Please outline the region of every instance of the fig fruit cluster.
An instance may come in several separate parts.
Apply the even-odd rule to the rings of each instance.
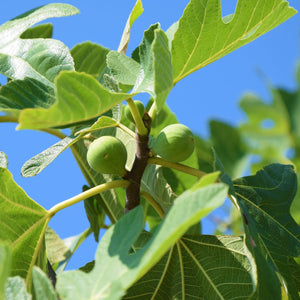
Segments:
[[[139,100],[135,100],[134,102],[138,110],[141,117],[143,117],[145,110],[144,104],[140,101]],[[129,105],[125,106],[124,112],[126,117],[130,122],[135,123],[134,119],[130,110],[129,106],[127,106]]]
[[[153,152],[163,158],[172,162],[180,162],[185,160],[193,153],[194,149],[194,138],[193,134],[190,129],[186,126],[182,124],[173,124],[164,128],[159,134],[154,141],[152,147]]]
[[[95,171],[106,174],[116,174],[121,176],[125,175],[126,171],[125,167],[127,159],[127,151],[125,146],[120,140],[115,137],[111,136],[102,136],[91,143],[88,149],[87,156],[87,160],[89,164]]]

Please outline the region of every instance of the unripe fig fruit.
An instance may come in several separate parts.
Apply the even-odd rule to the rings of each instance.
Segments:
[[[145,109],[144,105],[141,101],[137,100],[134,101],[134,102],[138,110],[141,117],[143,117]],[[124,109],[125,115],[130,122],[135,123],[134,119],[131,113],[129,106],[127,106],[129,105],[125,106],[125,111]]]
[[[126,148],[122,142],[118,139],[112,136],[102,136],[91,143],[88,149],[87,156],[87,160],[90,166],[95,170],[101,173],[108,174],[117,174],[122,176],[126,174],[125,166],[127,158],[127,152]]]
[[[163,158],[172,162],[180,162],[185,160],[193,153],[194,147],[194,137],[191,131],[187,126],[180,124],[173,124],[164,128],[159,134],[155,140],[152,148],[154,152]]]

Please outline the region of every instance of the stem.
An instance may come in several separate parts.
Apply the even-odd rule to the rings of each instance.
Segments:
[[[148,164],[154,164],[159,165],[177,170],[191,175],[200,178],[207,174],[206,173],[202,171],[185,165],[178,163],[171,162],[167,160],[158,157],[148,158]]]
[[[133,137],[134,138],[136,137],[135,133],[126,126],[120,123],[118,123],[117,127],[118,127],[129,135]]]
[[[57,204],[51,208],[48,212],[49,217],[51,218],[58,212],[63,209],[73,205],[77,203],[90,197],[113,188],[122,187],[128,187],[129,183],[129,181],[125,180],[115,180],[117,181],[113,181],[102,184],[88,190],[75,196]]]
[[[141,196],[143,196],[150,204],[155,210],[161,218],[162,220],[164,217],[165,213],[161,206],[160,205],[160,204],[156,202],[154,198],[148,193],[144,191],[141,191]]]
[[[48,128],[44,128],[46,129],[41,129],[39,130],[48,133],[57,137],[61,139],[65,138],[67,136],[59,130]],[[0,123],[6,122],[17,123],[18,123],[18,118],[13,116],[0,116]]]
[[[154,119],[156,112],[156,106],[155,102],[153,102],[148,112],[149,115],[152,120]]]
[[[140,136],[137,132],[136,137],[136,144],[137,146],[135,158],[131,171],[127,173],[123,178],[126,179],[131,183],[126,189],[126,193],[125,214],[131,210],[140,204],[140,186],[142,177],[146,167],[149,154],[148,141],[148,135],[144,136]]]
[[[148,130],[145,126],[143,121],[137,108],[132,98],[130,98],[126,100],[128,104],[132,115],[136,125],[136,129],[137,133],[141,136],[145,136],[148,134]]]

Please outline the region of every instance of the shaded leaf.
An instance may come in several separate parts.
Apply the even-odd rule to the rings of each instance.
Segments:
[[[253,289],[251,275],[250,277],[251,266],[245,253],[243,239],[239,237],[223,236],[191,236],[187,235],[182,237],[160,261],[143,277],[128,290],[126,296],[122,299],[130,299],[134,298],[143,299],[236,299],[248,298],[251,294]]]
[[[65,71],[60,73],[56,79],[56,93],[57,101],[50,109],[28,109],[21,113],[19,122],[20,122],[19,128],[23,129],[28,128],[34,129],[51,127],[56,126],[61,126],[88,120],[98,116],[106,112],[127,98],[133,96],[133,94],[115,93],[108,90],[101,86],[97,80],[90,75],[84,73],[70,72]]]
[[[240,129],[243,136],[248,145],[249,149],[253,154],[257,154],[261,157],[261,161],[253,166],[253,170],[256,171],[262,167],[273,162],[289,163],[285,156],[285,152],[292,144],[289,120],[287,109],[278,94],[273,103],[269,104],[263,103],[256,95],[248,94],[243,97],[240,103],[241,108],[248,114],[248,122],[241,125]],[[275,90],[273,94],[275,97]]]
[[[78,271],[73,271],[65,273],[59,276],[57,287],[59,294],[65,299],[90,299],[94,298],[111,299],[120,299],[121,294],[153,267],[170,248],[184,233],[189,227],[197,222],[211,211],[223,203],[227,192],[227,187],[222,184],[211,184],[192,191],[188,191],[180,196],[176,201],[163,221],[153,236],[143,248],[133,255],[129,255],[128,251],[143,229],[144,224],[143,209],[139,206],[126,215],[114,226],[109,229],[101,240],[96,255],[96,260],[94,269],[88,274]],[[81,285],[77,291],[68,289],[67,286],[76,282]],[[134,226],[132,226],[132,220],[134,220]],[[131,230],[127,230],[130,225]]]
[[[214,148],[222,162],[223,165],[226,172],[230,177],[235,178],[242,175],[246,166],[248,155],[246,147],[238,131],[234,128],[225,123],[214,120],[210,120],[210,125],[211,141]]]
[[[89,228],[83,232],[75,236],[69,237],[63,240],[57,241],[59,244],[63,243],[67,249],[67,251],[63,253],[64,252],[60,253],[64,256],[64,259],[60,261],[55,271],[58,274],[62,273],[75,252],[78,248],[92,232]],[[65,247],[62,247],[62,251],[64,251]],[[56,252],[56,254],[60,254],[58,253]]]
[[[162,168],[158,166],[154,165],[148,165],[143,175],[141,183],[141,189],[151,195],[158,204],[162,207],[165,212],[169,210],[170,207],[173,203],[177,196],[174,193],[169,185],[165,179],[163,175]]]
[[[53,33],[53,25],[50,23],[46,23],[48,24],[43,24],[37,25],[33,27],[29,28],[24,32],[20,35],[20,38],[25,39],[44,38],[51,38]]]
[[[33,280],[34,291],[35,299],[38,300],[45,300],[43,299],[52,300],[57,300],[58,298],[55,292],[51,282],[48,278],[46,274],[42,272],[39,268],[35,267],[34,267],[32,272]]]
[[[84,206],[86,213],[88,219],[92,230],[94,234],[95,240],[97,242],[99,242],[99,233],[101,228],[103,228],[105,219],[105,214],[102,208],[99,203],[98,199],[95,197],[91,197],[89,198],[84,200]],[[87,186],[83,186],[83,191],[85,191],[89,189]]]
[[[36,262],[42,269],[44,267],[42,262],[37,261],[41,253],[43,242],[43,238],[46,227],[49,220],[47,217],[47,211],[27,196],[23,190],[13,181],[12,176],[7,169],[0,168],[0,239],[5,241],[11,246],[12,253],[11,276],[21,276],[26,280],[26,284],[30,286],[31,278],[31,270]]]
[[[122,35],[122,37],[118,48],[118,52],[125,54],[127,50],[130,38],[130,34],[131,28],[133,24],[136,20],[143,12],[144,9],[143,8],[141,0],[137,0],[132,10],[128,19]]]
[[[71,54],[74,60],[75,70],[79,72],[83,72],[97,77],[105,70],[106,66],[106,56],[109,52],[109,49],[105,48],[100,45],[93,43],[89,42],[85,42],[80,44],[75,45],[71,50]]]
[[[15,299],[22,300],[30,300],[32,299],[31,295],[30,295],[27,293],[24,279],[21,278],[17,276],[15,277],[9,277],[5,285],[5,300],[17,300]]]
[[[291,258],[300,256],[300,227],[291,216],[289,210],[297,189],[297,179],[292,166],[286,165],[274,164],[266,167],[255,175],[241,178],[234,181],[234,187],[237,199],[245,219],[245,226],[248,231],[247,237],[250,249],[255,254],[260,251],[259,260],[265,260],[264,264],[274,272],[275,269],[284,280],[288,290],[289,296],[293,299],[297,299],[298,293],[294,280],[291,275],[291,271],[289,268],[289,262]],[[258,283],[262,285],[260,292],[268,289],[263,286],[268,277],[264,278],[259,278]],[[267,299],[263,294],[259,294],[260,299]],[[263,265],[258,260],[257,265]],[[269,290],[272,285],[269,281]]]
[[[207,65],[255,39],[274,28],[292,16],[297,12],[294,9],[289,7],[287,2],[283,0],[260,0],[238,1],[235,14],[228,18],[222,19],[221,4],[219,0],[191,0],[185,10],[183,15],[179,21],[179,24],[172,43],[172,59],[174,71],[174,82],[176,83],[189,74]]]
[[[17,116],[18,116],[21,110],[28,108],[48,108],[53,105],[55,101],[55,97],[53,88],[46,85],[35,79],[30,78],[26,78],[23,80],[13,80],[8,83],[1,88],[0,93],[0,111],[8,112]]]
[[[47,255],[47,258],[54,269],[55,270],[56,269],[55,265],[67,259],[70,255],[70,251],[69,249],[56,233],[54,230],[49,227],[47,227],[45,233],[45,239]]]
[[[6,244],[1,243],[0,246],[0,298],[1,300],[4,299],[5,287],[5,283],[9,275],[10,271],[11,258],[11,254],[10,247]]]

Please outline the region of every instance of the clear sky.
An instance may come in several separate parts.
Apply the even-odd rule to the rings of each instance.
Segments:
[[[274,85],[293,89],[296,85],[295,74],[295,65],[299,57],[300,33],[300,16],[298,14],[291,19],[260,38],[208,66],[189,76],[176,85],[169,96],[167,102],[180,121],[202,136],[208,137],[208,120],[213,118],[225,121],[233,125],[238,125],[246,118],[238,106],[238,102],[244,92],[251,91],[262,96],[267,101],[271,99],[265,82],[265,77]],[[70,152],[66,151],[62,154],[40,174],[33,178],[22,178],[19,173],[23,163],[30,158],[55,143],[57,139],[44,133],[35,132],[27,130],[21,131],[15,131],[15,124],[0,124],[0,150],[8,154],[9,168],[18,184],[22,186],[29,196],[48,209],[56,203],[80,193],[85,181]],[[108,1],[90,0],[82,1],[70,0],[61,2],[69,3],[77,7],[82,12],[75,16],[50,20],[54,25],[54,38],[61,40],[71,49],[75,44],[89,40],[102,45],[113,50],[117,49],[124,25],[136,0],[112,0]],[[128,56],[140,42],[144,31],[152,24],[160,21],[162,29],[166,30],[171,24],[180,18],[188,0],[144,0],[143,4],[145,11],[133,26],[131,40],[128,51]],[[62,238],[77,234],[85,230],[89,225],[84,213],[83,204],[80,203],[57,214],[49,225],[57,231]],[[50,3],[50,1],[34,0],[20,1],[12,0],[1,3],[0,24],[28,10],[38,6]],[[96,246],[92,236],[79,248],[78,253],[70,263],[69,268],[76,268],[93,259]],[[237,0],[222,0],[223,9],[223,15],[233,13]],[[290,5],[300,11],[300,6],[299,0],[290,0]]]

